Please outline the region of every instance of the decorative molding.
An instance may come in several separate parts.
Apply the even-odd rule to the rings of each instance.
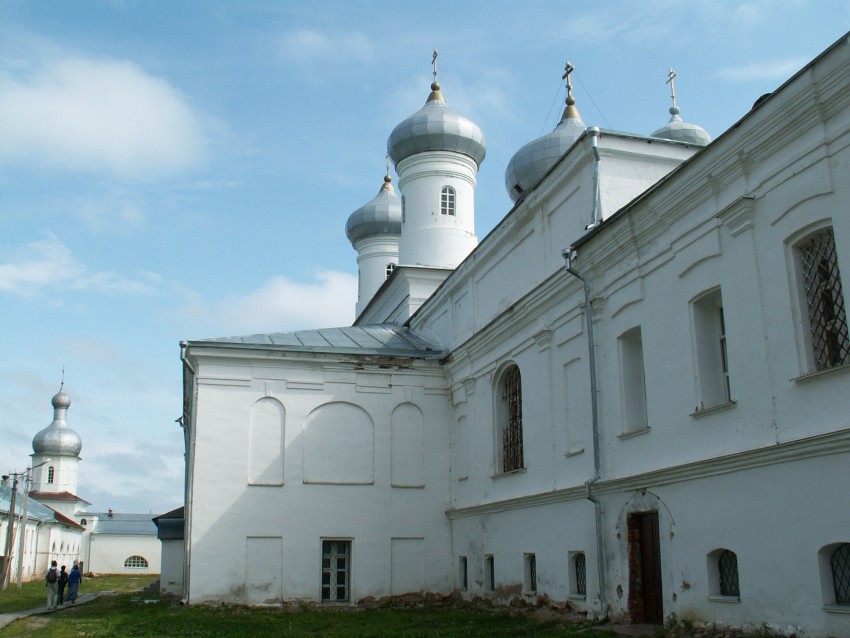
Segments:
[[[748,230],[752,229],[754,224],[753,222],[755,205],[755,196],[751,195],[745,195],[740,197],[718,213],[716,217],[729,228],[733,238]]]
[[[594,494],[598,496],[609,495],[705,478],[767,466],[831,455],[850,453],[850,427],[838,431],[732,454],[614,479],[601,480],[594,484]],[[586,497],[585,484],[497,501],[447,510],[446,514],[450,520],[584,499]]]

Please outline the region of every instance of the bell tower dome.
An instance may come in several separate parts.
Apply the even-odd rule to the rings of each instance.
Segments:
[[[49,425],[34,436],[32,443],[33,491],[43,493],[65,493],[76,494],[78,475],[79,455],[82,448],[82,442],[79,434],[70,428],[67,421],[67,413],[71,403],[70,397],[64,390],[64,378],[60,388],[51,400],[54,411],[53,421]]]
[[[474,224],[474,194],[478,170],[486,155],[486,139],[477,124],[448,107],[437,80],[436,49],[432,58],[434,81],[425,104],[421,109],[397,125],[388,139],[388,153],[395,165],[402,197],[402,219],[398,258],[400,266],[422,266],[440,268],[456,268],[477,245]]]

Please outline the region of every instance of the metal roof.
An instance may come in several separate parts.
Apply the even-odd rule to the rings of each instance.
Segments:
[[[92,534],[109,535],[143,535],[156,536],[157,530],[150,514],[128,513],[95,513],[87,512],[85,518],[92,520],[88,527]]]
[[[36,520],[44,522],[55,521],[67,526],[77,526],[76,522],[60,514],[51,508],[42,504],[35,499],[30,497],[27,502],[27,518],[30,520]],[[12,490],[10,486],[0,486],[0,513],[7,514],[9,513]],[[15,508],[15,512],[18,516],[22,513],[23,501],[23,494],[19,491],[16,497]]]
[[[402,357],[422,359],[438,359],[444,357],[447,353],[442,347],[420,336],[408,328],[391,324],[374,324],[367,325],[288,332],[259,334],[192,341],[190,345],[250,347],[320,353]]]

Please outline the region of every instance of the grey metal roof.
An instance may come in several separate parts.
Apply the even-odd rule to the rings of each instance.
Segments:
[[[80,435],[69,427],[66,419],[67,411],[71,404],[70,396],[64,392],[64,383],[59,391],[52,399],[52,403],[54,410],[54,417],[50,425],[37,433],[34,437],[32,443],[33,449],[36,454],[46,454],[54,456],[79,456],[82,446]]]
[[[678,107],[674,106],[670,108],[671,118],[665,126],[652,133],[652,137],[658,137],[671,140],[678,141],[704,146],[711,142],[711,137],[706,130],[695,124],[684,122],[679,115],[680,111]]]
[[[505,173],[505,187],[513,202],[517,201],[522,194],[532,188],[552,167],[556,162],[584,133],[586,129],[584,122],[580,118],[568,117],[566,110],[564,116],[553,131],[530,142],[521,147],[510,160]]]
[[[85,518],[90,519],[95,519],[88,527],[91,533],[105,535],[143,535],[156,536],[157,529],[150,514],[126,513],[113,513],[110,517],[109,513],[95,513],[87,512]]]
[[[249,347],[253,346],[291,351],[300,351],[335,354],[350,354],[403,357],[423,359],[436,359],[444,357],[447,353],[438,345],[420,336],[408,328],[391,324],[373,324],[367,325],[288,332],[259,334],[192,341],[189,345],[204,345]]]
[[[346,233],[349,240],[354,244],[361,238],[379,235],[393,235],[397,236],[401,234],[402,216],[401,203],[391,184],[391,178],[387,174],[384,184],[375,198],[352,213],[346,224]]]
[[[40,503],[33,498],[29,498],[27,504],[27,518],[33,520],[37,520],[45,522],[56,520],[57,513],[51,508]],[[10,486],[0,486],[0,513],[7,514],[10,508],[12,490]],[[20,489],[16,497],[15,508],[15,513],[19,515],[22,513],[23,499],[23,495]]]
[[[486,139],[480,128],[473,122],[448,106],[439,90],[439,85],[435,83],[432,87],[432,92],[425,104],[421,109],[397,125],[392,132],[387,143],[388,154],[396,165],[405,158],[421,152],[436,150],[456,151],[469,156],[480,166],[486,156]]]

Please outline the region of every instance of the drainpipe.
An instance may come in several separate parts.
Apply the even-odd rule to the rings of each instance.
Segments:
[[[593,183],[593,198],[590,223],[585,227],[585,231],[591,229],[597,226],[601,222],[600,207],[600,176],[601,158],[598,146],[598,141],[600,134],[600,129],[597,127],[589,127],[587,131],[591,141],[591,150],[594,156]]]
[[[180,358],[184,365],[184,385],[183,392],[186,392],[185,376],[188,371],[191,375],[191,391],[189,412],[187,414],[184,401],[184,412],[177,421],[184,433],[185,460],[184,518],[184,551],[183,574],[183,593],[181,604],[187,604],[189,600],[189,582],[190,576],[189,561],[191,553],[191,530],[192,512],[191,501],[193,473],[192,469],[194,458],[192,446],[194,442],[192,418],[194,403],[194,390],[196,382],[196,372],[187,356],[188,342],[180,341]]]
[[[593,463],[593,475],[591,479],[585,482],[585,498],[594,504],[598,579],[599,585],[600,619],[607,616],[605,569],[604,565],[604,547],[602,505],[598,498],[593,494],[593,487],[600,477],[600,444],[598,406],[598,396],[595,349],[595,345],[591,307],[591,297],[589,283],[583,275],[573,268],[572,263],[576,258],[576,252],[566,249],[561,252],[565,260],[565,270],[582,282],[584,290],[589,356],[589,369],[591,392]],[[594,216],[597,208],[594,204]]]

